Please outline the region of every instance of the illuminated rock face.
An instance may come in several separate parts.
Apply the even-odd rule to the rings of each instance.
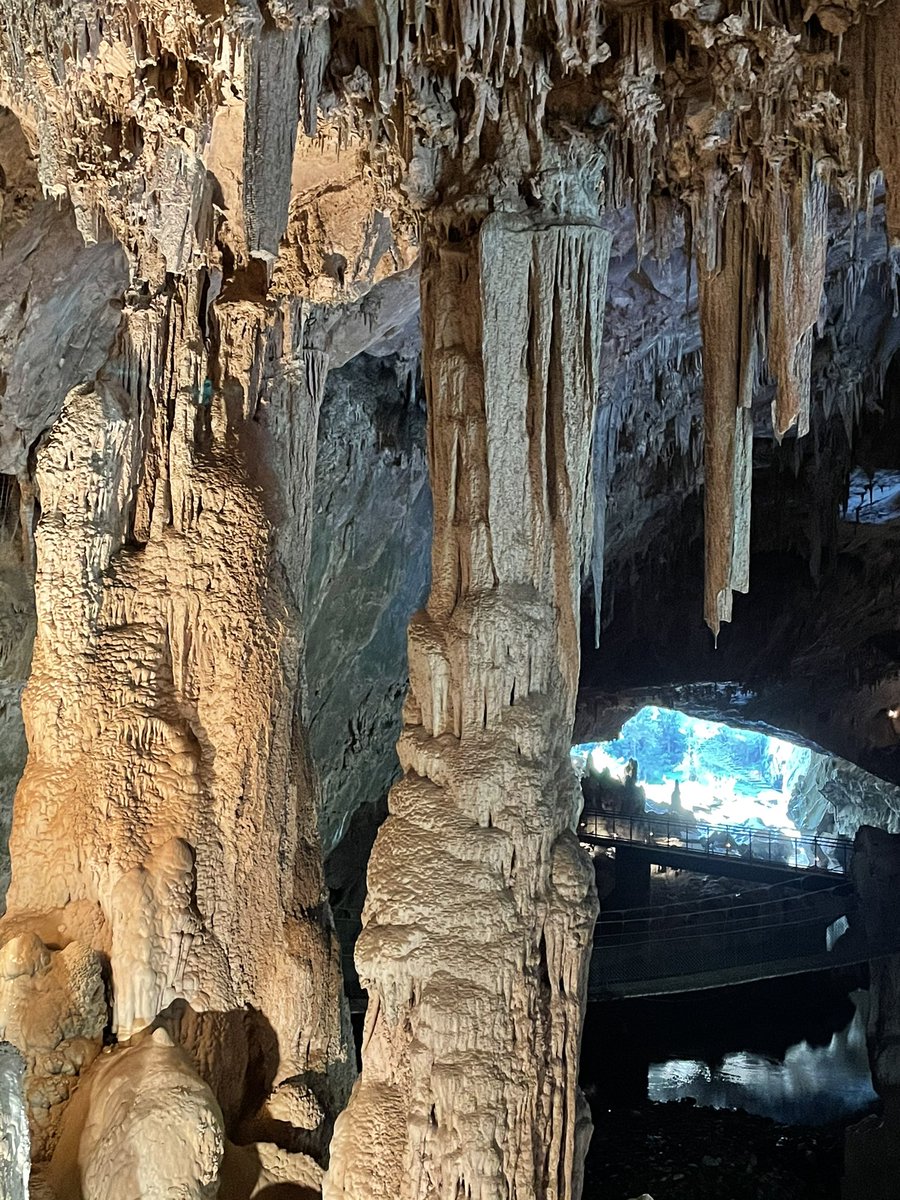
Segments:
[[[0,1043],[0,1187],[2,1194],[10,1200],[29,1200],[30,1146],[27,1116],[23,1092],[24,1063],[21,1056],[9,1043]]]
[[[300,653],[299,613],[290,605],[280,554],[302,574],[318,400],[315,356],[284,365],[251,429],[245,387],[259,331],[241,311],[222,320],[223,389],[235,405],[229,420],[223,399],[201,404],[205,364],[185,343],[163,364],[154,358],[153,319],[141,321],[128,352],[136,373],[73,391],[38,455],[36,479],[43,508],[36,535],[38,635],[24,709],[31,750],[16,802],[6,929],[38,931],[50,942],[90,945],[110,956],[111,1033],[124,1042],[180,1000],[207,1016],[193,1053],[202,1074],[225,1091],[235,1121],[250,1096],[250,1079],[315,1078],[332,1115],[342,1104],[354,1071],[340,992],[339,961],[323,898],[311,781],[297,719]],[[267,460],[286,475],[267,495],[258,478],[265,438],[282,436]],[[266,1048],[234,1024],[228,1014],[256,1010],[269,1032]],[[169,429],[154,419],[152,393],[172,395],[176,413]],[[276,535],[266,505],[289,495],[291,510]],[[148,387],[131,396],[124,385],[140,377]],[[27,1055],[29,1038],[6,1034]],[[104,997],[96,1037],[108,1022]],[[226,1067],[239,1081],[222,1082]],[[236,359],[225,357],[233,336]]]
[[[58,1123],[81,1072],[93,1062],[100,1050],[107,1014],[100,955],[73,941],[63,951],[53,952],[34,934],[27,933],[10,938],[0,950],[0,1036],[18,1049],[26,1065],[22,1094],[30,1117],[32,1154],[39,1159],[47,1158],[55,1147]]]

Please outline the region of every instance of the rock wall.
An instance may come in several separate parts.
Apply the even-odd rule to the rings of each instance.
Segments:
[[[24,1063],[18,1052],[8,1043],[0,1044],[0,1188],[6,1200],[29,1200],[30,1148],[27,1116],[22,1090],[24,1071]]]
[[[431,502],[425,459],[425,413],[416,389],[417,352],[414,347],[412,362],[394,354],[384,359],[363,354],[329,375],[323,402],[313,509],[312,550],[306,606],[309,630],[306,655],[310,748],[322,786],[320,825],[323,848],[327,856],[340,842],[356,809],[382,801],[398,771],[395,748],[407,679],[406,630],[409,619],[424,599],[429,571]],[[356,874],[364,876],[366,855],[356,861]]]
[[[577,1197],[584,1134],[574,1077],[593,898],[572,830],[576,797],[567,755],[579,681],[581,583],[592,535],[596,629],[606,565],[609,631],[588,671],[596,687],[755,681],[763,719],[782,727],[789,712],[806,738],[899,779],[893,529],[835,532],[844,477],[857,463],[840,448],[865,425],[864,397],[880,405],[898,339],[890,242],[898,238],[896,0],[749,9],[689,0],[600,9],[595,3],[339,4],[109,0],[93,5],[2,0],[0,25],[0,472],[16,479],[23,536],[12,584],[8,701],[28,667],[28,581],[33,571],[37,635],[24,709],[30,756],[14,803],[12,883],[0,952],[13,958],[10,1012],[35,988],[64,1025],[64,956],[108,968],[85,1001],[89,1045],[116,1038],[115,1063],[143,1054],[146,1030],[161,1025],[188,1056],[190,1142],[208,1147],[213,1095],[227,1138],[260,1146],[255,1179],[246,1146],[183,1157],[166,1187],[199,1196],[239,1161],[245,1190],[291,1180],[317,1187],[332,1121],[354,1075],[322,863],[358,812],[375,813],[393,773],[390,755],[404,675],[399,630],[424,588],[427,503],[412,402],[385,424],[386,362],[348,364],[363,350],[394,358],[411,381],[410,332],[422,235],[423,358],[435,531],[429,601],[410,626],[410,683],[389,817],[376,843],[359,969],[372,994],[362,1079],[340,1124],[326,1188],[333,1196]],[[64,1086],[31,1130],[41,1159],[68,1118],[76,1140],[96,1130],[97,1197],[113,1186],[115,1104],[77,1113]],[[705,571],[706,620],[718,632],[752,582],[752,616],[712,670],[699,618]],[[115,1070],[85,1048],[78,1096],[115,1094]],[[3,1009],[26,1058],[26,1097],[48,1077],[30,1038]],[[616,254],[606,360],[600,338],[611,234]],[[154,1127],[172,1089],[161,1082],[147,1121]]]
[[[788,812],[795,823],[802,829],[817,830],[851,838],[864,826],[878,827],[892,834],[900,833],[900,788],[872,775],[853,764],[832,756],[812,754],[809,769],[795,782]]]
[[[898,900],[900,880],[900,838],[879,829],[863,827],[856,836],[852,873],[872,957],[870,961],[869,1009],[866,1032],[872,1082],[882,1102],[880,1109],[846,1132],[845,1175],[841,1193],[848,1200],[888,1200],[895,1188],[900,1154],[897,1147],[900,1119],[900,955],[889,952],[895,949],[900,915]]]

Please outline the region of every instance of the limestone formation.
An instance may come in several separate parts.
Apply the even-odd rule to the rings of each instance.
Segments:
[[[895,524],[846,520],[851,476],[897,473],[897,242],[900,232],[898,0],[814,0],[777,6],[708,0],[599,5],[581,0],[313,3],[309,0],[0,0],[0,844],[9,826],[12,876],[0,929],[0,1036],[17,1049],[2,1064],[10,1188],[25,1189],[23,1105],[38,1189],[60,1200],[142,1195],[247,1197],[288,1186],[335,1200],[578,1200],[587,1123],[575,1080],[596,897],[574,834],[578,795],[567,756],[575,718],[595,732],[648,696],[786,732],[900,783]],[[349,925],[369,874],[357,967],[369,999],[358,1082],[323,857]],[[836,824],[897,823],[890,792],[858,794],[851,769],[834,768],[847,790]],[[174,1110],[181,1118],[170,1159],[155,1153]],[[582,641],[582,605],[594,617],[593,646]],[[364,862],[392,782],[387,818]]]
[[[57,1148],[41,1179],[54,1196],[76,1200],[104,1200],[122,1196],[123,1188],[135,1189],[135,1194],[161,1200],[176,1194],[190,1200],[212,1200],[218,1193],[225,1146],[222,1114],[208,1086],[197,1075],[186,1054],[174,1045],[164,1030],[159,1029],[127,1046],[107,1049],[85,1075],[65,1115]]]
[[[201,1013],[255,1007],[272,1032],[268,1061],[247,1065],[279,1079],[312,1071],[323,1078],[332,1105],[339,1106],[352,1070],[341,1008],[335,943],[321,904],[322,884],[305,751],[296,728],[300,638],[295,606],[279,581],[277,555],[292,556],[302,580],[311,468],[305,448],[315,439],[315,411],[285,426],[292,408],[316,393],[314,366],[293,366],[295,330],[276,325],[275,378],[247,394],[260,332],[238,308],[236,330],[225,323],[222,394],[205,402],[202,358],[188,344],[157,341],[158,315],[138,312],[123,345],[118,377],[73,392],[37,460],[42,513],[36,537],[38,634],[26,705],[31,751],[16,803],[8,919],[17,927],[64,930],[67,939],[77,935],[110,953],[114,1033],[124,1041],[181,998]],[[285,491],[264,491],[255,449],[266,428],[284,435],[268,469],[284,471]],[[271,514],[279,496],[290,496],[292,512],[276,543]],[[171,425],[153,406],[160,393],[174,406]],[[189,298],[183,294],[165,304],[183,313]],[[63,679],[78,680],[67,695]]]
[[[410,689],[399,750],[405,776],[392,790],[389,818],[375,843],[357,965],[369,995],[362,1076],[337,1127],[326,1197],[418,1197],[436,1187],[445,1195],[570,1197],[581,1152],[576,1077],[586,966],[595,911],[590,877],[572,834],[576,810],[565,733],[572,723],[577,677],[579,579],[586,551],[585,486],[598,373],[608,236],[591,222],[512,218],[489,216],[475,239],[429,243],[423,286],[426,385],[429,403],[429,459],[435,510],[432,585],[428,603],[410,626]]]
[[[25,1064],[22,1093],[30,1123],[30,1144],[34,1158],[47,1159],[55,1146],[59,1121],[80,1074],[95,1059],[100,1050],[107,1018],[106,999],[99,955],[76,942],[70,942],[64,950],[54,953],[33,933],[23,933],[9,939],[0,950],[0,1037],[17,1048]]]
[[[24,1062],[20,1054],[7,1042],[0,1045],[0,1192],[10,1200],[28,1200],[30,1168],[30,1143],[27,1116],[23,1090]]]

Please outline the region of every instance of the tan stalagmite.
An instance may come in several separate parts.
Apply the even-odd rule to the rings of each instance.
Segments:
[[[109,953],[115,1035],[125,1041],[178,1001],[202,1015],[190,1024],[192,1053],[231,1122],[248,1100],[247,1079],[294,1080],[301,1091],[312,1078],[332,1115],[344,1101],[354,1070],[341,992],[339,956],[324,897],[312,782],[299,716],[302,617],[296,593],[302,594],[322,371],[319,352],[304,348],[301,306],[225,305],[205,340],[196,317],[204,301],[199,282],[126,317],[118,356],[103,379],[69,394],[62,415],[38,453],[37,476],[42,510],[37,532],[37,641],[24,709],[31,753],[16,801],[12,842],[13,872],[4,935],[27,929],[53,944],[79,942]]]
[[[379,834],[369,867],[369,891],[356,961],[369,994],[361,1079],[337,1124],[324,1194],[327,1200],[421,1200],[469,1195],[475,1200],[568,1200],[577,1196],[585,1130],[576,1084],[587,967],[596,908],[592,874],[573,833],[579,803],[568,754],[579,666],[579,592],[590,512],[586,493],[610,236],[593,223],[494,214],[477,233],[453,242],[431,234],[422,279],[424,355],[429,399],[429,457],[435,508],[432,588],[428,603],[409,626],[410,684],[399,751],[404,776],[390,794],[390,816]]]
[[[84,1200],[118,1200],[133,1187],[142,1200],[167,1200],[175,1194],[185,1200],[213,1200],[220,1195],[220,1173],[225,1153],[224,1116],[208,1085],[199,1078],[188,1056],[174,1044],[164,1029],[158,1029],[128,1045],[107,1049],[75,1096],[64,1120],[59,1149],[43,1179],[62,1198],[73,1196],[73,1181],[77,1179]]]

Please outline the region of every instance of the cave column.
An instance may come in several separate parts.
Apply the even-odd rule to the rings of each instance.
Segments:
[[[426,608],[412,619],[409,634],[410,686],[398,750],[403,770],[370,861],[368,898],[356,954],[360,977],[369,994],[361,1079],[336,1127],[326,1199],[567,1200],[578,1195],[588,1124],[576,1080],[596,900],[591,869],[573,833],[581,801],[569,758],[579,666],[579,598],[590,523],[589,468],[610,237],[595,223],[494,214],[476,232],[434,224],[424,246],[422,286],[423,355],[429,410],[428,452],[434,500],[432,584]]]

